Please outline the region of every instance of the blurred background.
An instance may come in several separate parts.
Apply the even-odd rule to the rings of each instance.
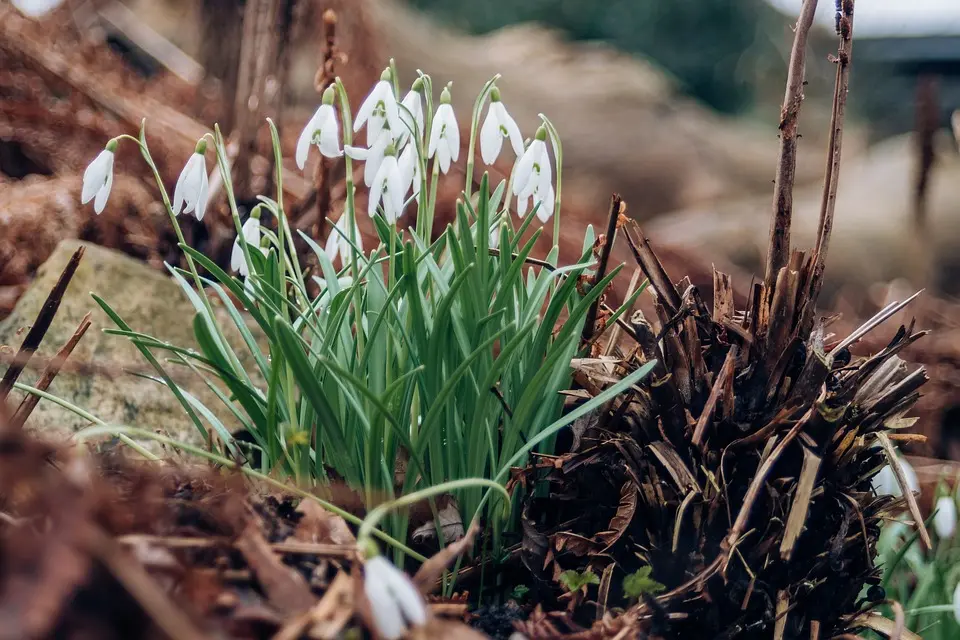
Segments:
[[[579,250],[586,226],[603,226],[611,192],[620,192],[675,279],[687,276],[709,296],[714,268],[731,273],[741,302],[765,255],[778,140],[777,129],[792,35],[801,0],[483,0],[0,0],[0,317],[10,314],[60,240],[77,237],[123,251],[159,269],[174,247],[152,184],[135,152],[120,153],[115,194],[102,217],[79,205],[79,176],[109,136],[135,132],[145,116],[163,179],[171,186],[198,138],[218,121],[230,143],[241,197],[270,189],[270,164],[264,116],[279,121],[285,144],[290,147],[319,100],[318,64],[328,58],[357,106],[392,56],[407,84],[421,68],[440,84],[451,80],[462,127],[482,83],[498,72],[503,99],[526,135],[531,135],[542,111],[555,123],[565,143],[563,248],[567,255]],[[920,302],[903,313],[935,331],[908,355],[931,371],[920,429],[930,440],[917,451],[960,459],[960,314],[954,298],[960,291],[960,162],[950,117],[960,106],[960,4],[955,0],[864,0],[856,4],[851,88],[836,219],[822,306],[843,315],[834,328],[842,334],[891,300],[926,288]],[[794,245],[809,248],[815,239],[835,71],[835,4],[824,0],[809,47],[795,198]],[[290,166],[284,183],[298,226],[322,239],[342,197],[342,167],[309,167],[303,174]],[[221,198],[202,223],[188,229],[189,241],[225,262],[234,234]],[[452,205],[464,181],[461,173],[441,195]],[[495,179],[509,175],[510,165],[490,168]],[[335,28],[323,21],[326,8],[336,12]],[[863,349],[882,348],[888,332]],[[613,256],[633,267],[629,252]]]

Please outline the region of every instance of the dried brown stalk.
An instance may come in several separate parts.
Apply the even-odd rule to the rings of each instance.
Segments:
[[[795,30],[795,37],[790,58],[786,90],[780,117],[780,149],[774,188],[773,215],[771,222],[770,237],[766,265],[765,282],[771,292],[780,269],[786,267],[790,251],[790,236],[792,220],[793,192],[795,178],[798,131],[798,119],[803,96],[807,39],[814,21],[818,0],[805,0]]]
[[[592,281],[594,285],[605,277],[611,252],[615,239],[619,219],[624,210],[623,201],[619,194],[614,194],[611,199],[606,232],[600,254],[598,267]],[[582,342],[589,343],[594,334],[596,321],[601,298],[598,297],[588,310],[582,333]]]
[[[55,285],[49,294],[31,328],[24,339],[14,361],[7,369],[0,383],[0,402],[5,402],[7,396],[33,354],[39,346],[49,328],[60,305],[64,294],[82,258],[85,248],[81,246],[76,251],[68,262]]]

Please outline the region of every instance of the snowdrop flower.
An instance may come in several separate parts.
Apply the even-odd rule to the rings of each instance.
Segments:
[[[892,495],[899,498],[903,495],[895,474],[888,464],[873,479],[872,484],[874,489],[878,495]],[[911,465],[902,458],[898,458],[898,462],[907,482],[908,488],[915,493],[919,490],[919,481],[917,476]]]
[[[394,224],[402,213],[406,189],[396,157],[395,145],[391,144],[387,147],[383,160],[378,169],[369,193],[368,204],[368,214],[372,217],[376,214],[377,205],[382,203],[384,217],[388,224]]]
[[[532,194],[526,197],[521,195],[518,200],[518,206],[517,211],[519,217],[523,218],[529,209],[531,199],[534,206],[539,205],[536,214],[538,218],[541,222],[546,223],[553,214],[555,205],[555,193],[551,182],[547,181],[545,187],[545,192],[543,189],[544,185],[540,182],[537,183]]]
[[[957,513],[956,504],[952,496],[943,496],[938,499],[935,506],[936,514],[934,518],[933,524],[939,538],[943,540],[952,538],[956,530],[957,520]]]
[[[488,113],[480,132],[480,145],[481,157],[486,165],[491,165],[495,162],[501,151],[504,138],[509,138],[512,147],[517,157],[521,157],[524,153],[523,142],[519,129],[514,119],[509,115],[501,101],[499,89],[494,86],[490,93],[490,104],[488,108]]]
[[[83,175],[81,199],[81,204],[86,204],[93,199],[95,212],[99,215],[104,209],[112,187],[115,152],[119,141],[115,138],[109,141],[104,149],[87,167]]]
[[[421,95],[424,87],[423,79],[418,78],[404,97],[400,104],[399,114],[401,122],[401,129],[398,135],[402,145],[412,132],[416,132],[418,136],[422,137],[424,133],[424,114]]]
[[[260,249],[261,241],[261,234],[260,219],[261,211],[259,205],[252,210],[250,215],[243,224],[241,231],[249,250]],[[241,276],[245,277],[249,275],[248,266],[243,251],[239,234],[235,241],[232,249],[230,265],[232,270],[239,272]]]
[[[350,241],[350,232],[348,226],[348,220],[349,216],[344,212],[335,224],[335,229],[331,229],[325,247],[325,253],[332,263],[338,255],[345,261],[351,255],[352,247]],[[363,250],[362,241],[359,228],[354,220],[354,237],[357,248],[362,252]]]
[[[383,160],[386,149],[392,140],[392,136],[389,130],[384,129],[373,145],[369,148],[356,147],[348,145],[344,145],[344,151],[346,155],[353,159],[365,162],[364,173],[364,182],[367,187],[372,187],[374,179]]]
[[[420,199],[421,177],[419,158],[415,146],[411,144],[406,146],[400,156],[398,163],[405,192],[408,186],[412,186],[412,192],[419,205]]]
[[[391,70],[387,68],[382,72],[380,81],[376,84],[359,109],[354,124],[354,131],[358,132],[366,123],[368,145],[379,138],[383,129],[388,127],[394,137],[399,136],[404,129],[400,119],[398,105],[393,90]]]
[[[456,162],[459,156],[460,142],[459,128],[450,102],[451,98],[449,88],[445,87],[441,94],[440,105],[437,109],[433,120],[429,144],[428,157],[436,157],[439,162],[440,169],[445,175],[448,171],[452,162]]]
[[[302,170],[305,165],[311,145],[317,145],[321,154],[329,158],[337,158],[343,153],[339,148],[339,127],[333,103],[335,95],[332,87],[328,87],[323,94],[321,105],[304,128],[298,140],[295,159],[298,167]]]
[[[420,594],[410,578],[381,555],[377,555],[364,562],[364,592],[369,603],[377,633],[387,640],[395,640],[400,638],[406,633],[408,626],[423,626],[426,622],[427,616],[426,607]]]
[[[533,140],[519,159],[514,170],[513,194],[522,197],[530,197],[538,188],[544,195],[547,191],[546,187],[552,182],[551,167],[546,142],[547,133],[545,127],[541,125],[538,129]]]
[[[173,210],[175,215],[179,215],[183,211],[188,214],[193,212],[198,221],[203,219],[207,202],[208,180],[204,156],[207,144],[206,140],[202,139],[196,145],[195,152],[187,162],[179,177],[175,188]]]

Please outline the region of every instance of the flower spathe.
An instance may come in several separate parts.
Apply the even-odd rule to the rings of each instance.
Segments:
[[[86,204],[93,199],[95,213],[99,215],[104,209],[112,187],[113,179],[113,169],[115,157],[115,153],[118,143],[116,139],[112,139],[91,163],[86,168],[83,176],[81,198],[81,203]]]
[[[377,82],[373,89],[361,105],[354,122],[354,131],[358,132],[365,124],[367,128],[367,137],[368,145],[379,138],[381,133],[385,128],[389,128],[393,137],[398,137],[403,130],[403,125],[400,119],[398,105],[391,80],[392,75],[388,67],[381,75],[381,80]]]
[[[316,144],[321,154],[329,158],[337,158],[343,154],[339,147],[339,126],[333,104],[334,96],[334,91],[332,87],[328,87],[324,92],[321,106],[317,110],[305,126],[298,140],[295,157],[297,165],[301,170],[304,168],[311,146]]]
[[[508,138],[517,157],[521,157],[524,151],[523,140],[516,122],[509,114],[501,101],[499,90],[493,86],[490,96],[490,102],[486,118],[480,132],[480,146],[481,158],[485,164],[490,165],[494,163],[501,152],[504,138]]]
[[[374,624],[379,635],[388,640],[395,640],[401,638],[411,626],[421,626],[426,623],[427,613],[423,599],[410,578],[381,555],[377,555],[364,562],[364,593],[369,603]]]
[[[428,153],[428,157],[435,157],[439,164],[440,169],[444,174],[448,173],[451,163],[458,161],[460,146],[460,138],[459,129],[453,109],[450,103],[451,98],[449,88],[444,88],[440,98],[441,103],[435,113],[431,129]]]
[[[348,219],[349,217],[345,211],[337,221],[329,233],[325,247],[325,253],[332,263],[339,254],[344,263],[351,254],[352,248],[350,240],[350,233],[348,225]],[[354,220],[354,237],[356,246],[362,253],[363,247],[359,227]]]
[[[195,153],[188,160],[177,181],[174,193],[173,211],[175,215],[179,215],[182,211],[188,214],[193,212],[198,222],[203,219],[207,202],[208,182],[204,155],[206,148],[206,141],[202,138],[196,145]]]
[[[375,214],[377,206],[382,203],[384,217],[388,224],[394,224],[402,213],[406,188],[399,167],[394,146],[390,144],[387,148],[370,190],[368,202],[368,213],[372,218]]]
[[[256,249],[261,250],[261,240],[260,213],[259,206],[251,212],[250,217],[243,223],[241,231],[244,239],[250,250]],[[241,276],[245,277],[249,275],[248,266],[243,252],[243,248],[238,235],[234,243],[231,254],[231,269],[238,272]]]
[[[956,504],[952,496],[942,496],[937,501],[935,505],[936,514],[933,522],[934,528],[939,538],[943,540],[952,538],[955,534],[957,522],[957,511]]]

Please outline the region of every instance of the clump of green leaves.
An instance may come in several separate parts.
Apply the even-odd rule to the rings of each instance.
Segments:
[[[651,577],[652,567],[648,565],[640,568],[635,572],[625,577],[623,583],[624,597],[629,600],[638,600],[644,595],[655,595],[665,590],[666,586]]]
[[[581,590],[588,585],[596,585],[600,582],[599,578],[593,571],[587,570],[580,572],[573,570],[567,570],[560,574],[559,579],[562,586],[569,592],[574,593]]]

